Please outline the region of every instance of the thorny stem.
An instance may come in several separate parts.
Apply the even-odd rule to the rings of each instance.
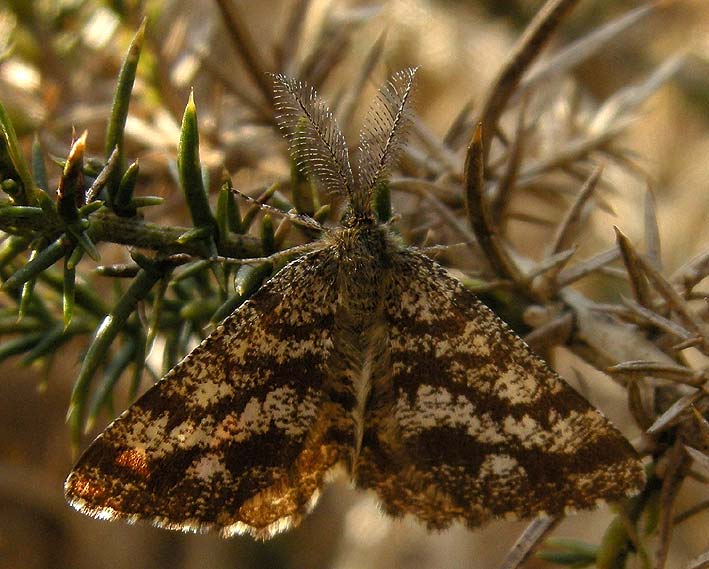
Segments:
[[[464,173],[464,188],[466,199],[467,213],[470,224],[479,244],[493,268],[495,273],[514,282],[521,293],[533,300],[538,300],[518,267],[505,248],[498,230],[498,225],[494,223],[487,197],[484,190],[484,165],[483,127],[480,123],[475,131],[467,152]]]
[[[159,253],[168,254],[183,253],[207,259],[211,256],[201,241],[178,242],[179,237],[188,231],[190,227],[167,226],[146,222],[136,218],[123,218],[102,209],[89,216],[90,226],[87,232],[94,242],[107,242],[152,250]],[[63,233],[64,229],[59,219],[53,219],[48,216],[32,217],[4,217],[0,218],[0,231],[32,237],[39,233],[53,240]],[[224,257],[239,258],[258,256],[262,254],[259,238],[243,235],[229,235],[223,237],[217,245],[218,253]]]
[[[567,13],[577,4],[579,0],[548,0],[532,21],[511,51],[510,55],[498,74],[483,104],[479,119],[482,124],[484,136],[485,162],[488,160],[490,143],[497,130],[498,121],[515,89],[525,72],[544,47]]]

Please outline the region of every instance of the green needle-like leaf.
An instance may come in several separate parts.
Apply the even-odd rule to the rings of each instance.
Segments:
[[[95,420],[102,408],[106,406],[121,375],[133,360],[137,347],[133,341],[128,341],[123,344],[109,364],[106,367],[103,377],[94,394],[89,409],[86,424],[85,431],[89,432],[93,427]]]
[[[14,169],[22,186],[21,191],[13,198],[15,202],[21,205],[38,205],[42,203],[38,194],[42,192],[36,187],[28,166],[21,151],[18,139],[11,121],[2,104],[0,102],[0,145],[0,149],[4,146]]]
[[[75,263],[71,260],[76,249],[66,256],[64,269],[63,290],[63,315],[64,329],[66,329],[69,325],[73,316],[75,301],[75,290],[76,274]]]
[[[260,235],[264,256],[272,255],[276,250],[275,243],[275,235],[273,222],[270,215],[266,214],[262,220]]]
[[[3,283],[2,289],[9,291],[15,289],[31,279],[35,278],[41,273],[58,261],[64,255],[66,246],[64,240],[60,238],[56,241],[41,251],[30,261],[18,270]]]
[[[55,353],[60,345],[68,340],[70,336],[65,334],[65,329],[62,325],[57,326],[55,325],[46,330],[46,325],[42,339],[35,344],[32,348],[22,359],[20,363],[23,365],[29,365],[45,357],[48,357]]]
[[[92,379],[98,368],[105,360],[106,355],[112,343],[116,337],[124,328],[127,320],[133,312],[138,302],[146,297],[152,288],[162,275],[161,271],[141,269],[138,274],[109,315],[107,315],[97,329],[93,339],[84,358],[80,372],[73,389],[67,419],[70,429],[73,449],[77,449],[80,439],[85,407]]]
[[[44,161],[44,155],[42,147],[38,137],[36,135],[32,147],[32,172],[37,186],[44,191],[48,192],[49,185],[45,162]]]
[[[34,287],[36,282],[36,278],[33,278],[24,283],[22,290],[18,312],[18,321],[23,320],[33,296]],[[29,260],[30,261],[34,260],[38,254],[38,250],[34,250],[31,254]]]
[[[186,199],[195,227],[215,227],[215,222],[208,201],[203,181],[199,153],[199,138],[196,108],[193,97],[193,93],[191,93],[184,113],[178,150],[177,164],[180,184],[185,194]]]
[[[230,232],[241,233],[241,222],[239,209],[233,192],[231,189],[231,180],[227,177],[223,183],[219,193],[216,216],[219,232],[220,240],[226,239]]]
[[[9,341],[5,341],[0,344],[0,363],[1,363],[8,358],[25,352],[31,349],[41,340],[46,332],[42,331],[22,335]]]
[[[128,113],[131,94],[135,78],[146,26],[146,22],[144,18],[130,45],[119,74],[106,136],[105,153],[107,161],[115,147],[118,149],[118,166],[112,170],[106,185],[108,191],[109,205],[113,206],[123,173],[123,141],[125,125]]]
[[[135,215],[135,206],[133,203],[133,195],[139,172],[139,163],[136,159],[126,170],[120,182],[119,187],[114,200],[114,209],[117,215],[124,217],[131,217]]]

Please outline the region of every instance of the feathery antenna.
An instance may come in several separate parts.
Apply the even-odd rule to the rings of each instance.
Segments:
[[[274,83],[274,103],[279,127],[283,130],[290,144],[290,152],[298,167],[307,174],[316,177],[323,185],[326,191],[346,195],[352,200],[355,186],[346,141],[327,105],[319,97],[315,89],[301,82],[276,73],[273,77]]]
[[[359,207],[367,209],[373,191],[377,184],[385,180],[396,158],[402,135],[409,121],[409,104],[413,90],[417,68],[407,68],[394,74],[380,90],[376,100],[368,114],[360,134],[358,165],[358,175],[357,194],[353,199],[353,208],[357,211]]]

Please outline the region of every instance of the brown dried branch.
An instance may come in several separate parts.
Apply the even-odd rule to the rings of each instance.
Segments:
[[[503,112],[512,94],[526,71],[539,54],[570,10],[577,4],[579,0],[548,0],[529,24],[517,43],[511,50],[507,60],[501,67],[486,96],[479,115],[479,121],[482,126],[484,155],[483,162],[487,162],[492,139],[496,132],[499,119]]]
[[[667,455],[668,462],[663,478],[660,500],[660,522],[659,533],[660,541],[655,560],[655,569],[664,569],[666,563],[672,531],[674,527],[673,520],[673,505],[689,467],[689,460],[682,445],[678,440]]]
[[[281,72],[291,73],[294,71],[288,67],[292,64],[292,60],[297,51],[297,47],[300,42],[304,25],[308,10],[311,4],[311,0],[290,0],[286,5],[288,8],[288,12],[283,29],[278,35],[274,49],[276,64],[276,69]]]
[[[657,291],[665,300],[670,308],[674,311],[687,327],[697,334],[705,339],[705,348],[709,351],[709,338],[706,332],[706,326],[698,316],[694,314],[687,303],[669,282],[646,260],[642,256],[638,256],[637,259],[641,268],[651,281]]]
[[[640,378],[648,375],[665,379],[675,382],[695,386],[700,386],[706,382],[709,378],[709,370],[695,370],[676,364],[661,363],[648,361],[637,360],[624,362],[607,368],[606,372],[612,375],[621,375],[636,378]]]
[[[507,251],[498,232],[498,228],[491,216],[488,200],[485,194],[484,169],[484,153],[482,133],[483,125],[479,124],[475,131],[467,152],[464,170],[464,187],[466,202],[466,207],[469,223],[486,257],[497,274],[514,282],[518,287],[520,291],[534,298],[533,294],[520,270]]]
[[[621,301],[629,310],[632,314],[634,322],[647,326],[648,325],[654,326],[663,331],[671,335],[676,336],[684,341],[696,338],[689,331],[675,322],[659,314],[653,310],[647,308],[630,299],[621,296]]]
[[[552,240],[549,250],[551,254],[555,254],[562,250],[571,246],[571,242],[578,235],[583,207],[593,194],[604,168],[604,165],[598,165],[583,185],[572,206],[567,212],[559,226]]]
[[[662,270],[661,247],[660,237],[654,193],[648,184],[645,195],[644,206],[644,221],[645,243],[646,254],[649,261],[655,269]]]
[[[618,243],[627,272],[632,293],[634,297],[639,304],[651,309],[653,305],[648,282],[641,268],[639,256],[629,239],[623,234],[617,226],[614,226]]]
[[[573,332],[574,322],[574,316],[570,313],[566,313],[535,329],[524,337],[525,342],[536,352],[542,354],[549,349],[555,346],[565,344]]]
[[[272,68],[263,59],[251,34],[247,25],[244,21],[239,10],[231,0],[215,0],[221,12],[227,32],[233,43],[236,51],[244,64],[252,80],[259,90],[264,101],[272,101],[272,84],[267,73]]]
[[[677,286],[683,296],[688,295],[696,285],[709,275],[709,250],[699,254],[677,270],[672,277],[671,282]]]
[[[655,9],[657,2],[646,4],[632,10],[607,23],[566,46],[545,61],[539,63],[532,67],[522,80],[516,94],[525,93],[530,89],[543,81],[547,81],[567,73],[571,70],[592,57],[611,41],[619,36]]]
[[[499,222],[501,226],[501,231],[504,235],[508,218],[506,215],[512,192],[515,187],[519,171],[524,157],[525,143],[525,121],[527,102],[527,98],[523,97],[520,107],[515,131],[515,135],[507,153],[507,162],[506,167],[499,181],[495,195],[491,205],[493,218]]]
[[[709,549],[692,560],[690,562],[685,569],[705,569],[709,568]]]
[[[558,524],[562,518],[549,517],[536,519],[529,524],[508,552],[503,562],[500,566],[500,569],[517,569],[533,553],[534,549],[544,537],[548,535]]]
[[[543,159],[534,162],[523,168],[519,176],[522,183],[559,168],[566,169],[569,165],[578,164],[588,159],[591,153],[601,149],[614,138],[628,127],[630,120],[622,121],[618,120],[606,130],[595,133],[586,133],[578,138],[567,142],[563,148]]]
[[[557,287],[562,288],[596,271],[619,258],[621,253],[617,247],[613,247],[579,263],[561,271],[557,278]]]
[[[627,382],[628,402],[628,407],[634,419],[640,428],[644,431],[652,425],[653,419],[643,403],[640,386],[638,381],[631,380]]]
[[[377,39],[370,49],[355,78],[350,87],[338,106],[333,110],[339,121],[343,129],[347,129],[351,124],[358,103],[376,65],[380,62],[387,33],[383,32]]]
[[[659,417],[655,421],[646,431],[648,435],[656,435],[675,425],[680,419],[681,415],[694,406],[700,400],[707,397],[708,392],[698,389],[684,395],[679,399]]]

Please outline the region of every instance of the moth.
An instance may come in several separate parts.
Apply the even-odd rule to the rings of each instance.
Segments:
[[[64,484],[70,505],[96,518],[150,521],[157,526],[184,531],[217,531],[223,536],[246,533],[263,540],[298,524],[313,507],[330,472],[342,467],[356,487],[375,491],[385,512],[393,516],[413,515],[431,529],[442,529],[457,521],[473,528],[497,517],[521,518],[595,507],[599,501],[615,501],[640,489],[644,476],[637,454],[618,430],[528,348],[525,343],[446,270],[418,250],[409,247],[373,212],[372,197],[376,187],[388,179],[406,125],[416,70],[408,68],[393,75],[379,93],[361,132],[355,169],[351,166],[346,141],[326,104],[307,85],[279,74],[274,76],[277,117],[300,168],[327,189],[349,199],[339,227],[326,229],[306,253],[284,267],[116,420],[85,451]]]

